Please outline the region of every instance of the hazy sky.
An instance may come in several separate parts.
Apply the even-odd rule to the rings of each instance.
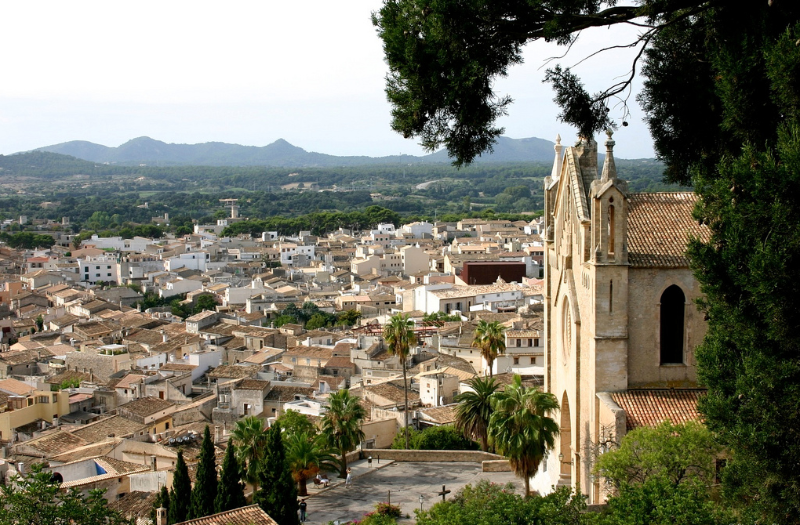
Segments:
[[[383,90],[386,71],[381,44],[370,21],[370,13],[380,8],[382,0],[300,0],[288,3],[269,0],[220,2],[163,0],[65,2],[61,1],[11,1],[1,3],[2,81],[0,85],[0,153],[7,154],[72,140],[85,140],[114,147],[143,134],[166,142],[189,143],[216,141],[262,146],[281,138],[307,150],[337,155],[423,154],[415,140],[406,140],[389,129],[390,109]],[[576,137],[573,129],[557,121],[551,88],[542,84],[544,59],[564,51],[539,42],[526,48],[526,61],[497,83],[498,93],[511,95],[515,101],[500,125],[506,128],[505,135],[514,138],[537,137],[553,140],[558,132],[568,144]],[[577,69],[592,92],[605,87],[629,70],[631,51],[617,51],[594,58]],[[652,144],[633,97],[631,125],[616,132],[617,155],[625,158],[652,157]],[[562,64],[571,65],[599,46],[633,39],[636,32],[602,28],[584,34]]]

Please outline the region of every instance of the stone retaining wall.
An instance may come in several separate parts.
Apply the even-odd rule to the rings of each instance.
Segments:
[[[366,449],[362,451],[361,458],[366,459],[371,456],[375,461],[379,457],[382,459],[404,462],[471,462],[480,463],[486,461],[492,461],[501,460],[505,461],[503,457],[498,455],[480,451],[446,451],[424,450],[406,450],[384,449]]]
[[[482,462],[482,472],[511,472],[512,470],[508,460],[504,459],[500,460],[487,460]]]

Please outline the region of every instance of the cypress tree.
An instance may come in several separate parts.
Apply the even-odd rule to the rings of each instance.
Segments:
[[[239,465],[236,459],[234,444],[229,441],[225,457],[223,461],[218,490],[215,502],[215,512],[218,513],[238,508],[246,505],[246,501],[244,493],[244,485],[241,480]]]
[[[215,458],[215,449],[208,425],[206,425],[202,442],[195,484],[192,490],[188,515],[188,519],[194,519],[204,517],[214,513],[214,503],[217,495],[218,485]]]
[[[168,514],[170,506],[171,496],[169,489],[165,485],[161,489],[159,496],[160,498],[160,506],[166,509]],[[172,525],[173,522],[169,520],[169,516],[167,514],[167,525]],[[152,523],[156,523],[155,519]]]
[[[150,519],[153,524],[157,523],[157,509],[162,507],[169,511],[169,507],[170,499],[169,490],[165,485],[156,495],[153,506],[150,513]],[[169,519],[166,525],[170,525]]]
[[[286,462],[285,451],[282,442],[280,424],[274,424],[267,432],[267,448],[263,464],[259,471],[260,489],[253,500],[280,525],[299,525],[298,513],[297,490]]]
[[[179,523],[187,520],[188,513],[191,494],[191,482],[188,473],[188,469],[183,457],[183,452],[179,450],[174,474],[172,492],[170,495],[170,505],[168,515],[169,523]]]

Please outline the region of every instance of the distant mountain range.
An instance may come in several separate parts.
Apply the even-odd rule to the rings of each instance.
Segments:
[[[40,148],[33,150],[62,154],[97,163],[110,163],[124,165],[134,165],[143,164],[159,166],[193,165],[200,166],[259,166],[282,167],[321,167],[360,166],[373,164],[450,163],[445,150],[424,156],[400,155],[381,157],[353,156],[337,156],[307,151],[280,139],[271,144],[261,147],[215,142],[199,144],[172,144],[140,136],[117,147],[109,147],[85,141],[73,141]],[[493,153],[481,156],[476,162],[510,163],[523,162],[552,162],[554,153],[553,142],[537,138],[513,139],[499,136]]]

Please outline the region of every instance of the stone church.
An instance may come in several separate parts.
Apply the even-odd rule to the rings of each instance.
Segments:
[[[614,142],[609,133],[602,169],[598,177],[597,142],[585,140],[575,147],[563,147],[557,140],[553,172],[545,181],[545,389],[556,396],[562,408],[556,417],[561,429],[560,438],[533,480],[532,487],[546,494],[553,486],[568,485],[588,496],[591,504],[605,500],[605,484],[591,476],[596,456],[620,441],[627,431],[642,425],[655,425],[667,418],[676,423],[698,418],[696,407],[699,394],[693,349],[702,341],[707,325],[693,302],[702,294],[683,253],[690,236],[706,239],[709,231],[691,218],[696,196],[692,193],[630,193],[626,181],[618,179],[613,153]]]

